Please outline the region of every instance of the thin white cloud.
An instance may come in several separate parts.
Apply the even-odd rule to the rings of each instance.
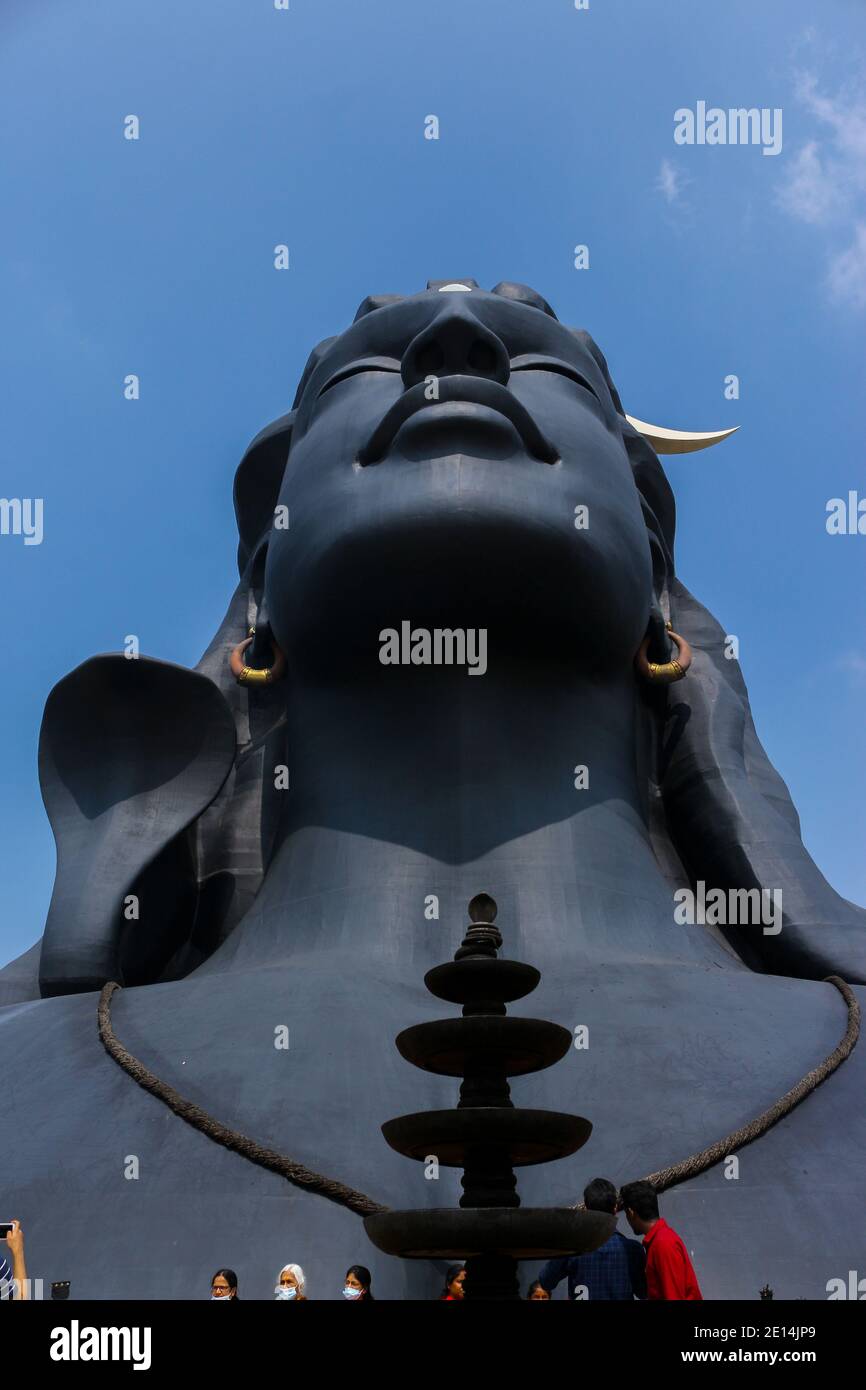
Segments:
[[[777,190],[778,206],[792,217],[811,226],[824,228],[832,235],[848,243],[831,251],[826,273],[826,286],[833,301],[866,308],[866,92],[861,88],[847,88],[830,95],[820,89],[817,76],[808,70],[796,73],[795,84],[797,99],[818,124],[815,134],[795,153]]]
[[[840,172],[862,191],[866,186],[866,99],[862,92],[842,92],[831,98],[820,94],[815,74],[800,72],[797,81],[797,95],[802,104],[832,131],[832,141],[840,160],[845,162],[839,165]]]
[[[849,247],[832,257],[828,271],[827,282],[833,299],[839,302],[851,303],[860,309],[866,307],[866,222],[859,222],[856,227],[854,237]]]
[[[778,192],[779,202],[783,209],[798,219],[814,225],[826,224],[841,207],[840,193],[835,177],[827,167],[820,151],[818,142],[813,140],[801,149],[792,162],[786,179],[780,186]]]
[[[655,185],[656,190],[660,192],[669,205],[675,205],[680,202],[686,182],[685,178],[671,163],[668,159],[663,159]]]

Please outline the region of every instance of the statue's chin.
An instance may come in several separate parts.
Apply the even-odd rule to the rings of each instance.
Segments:
[[[547,517],[498,505],[495,495],[439,499],[427,492],[423,507],[413,504],[411,488],[406,496],[397,491],[387,508],[363,515],[348,531],[325,515],[312,528],[298,527],[271,542],[266,578],[268,612],[276,638],[297,663],[308,650],[319,660],[328,648],[343,661],[378,652],[381,631],[408,621],[416,628],[487,629],[491,651],[552,662],[581,661],[596,670],[628,669],[645,630],[651,602],[651,579],[645,537],[618,537],[618,543],[604,545],[601,531],[576,535],[571,517]]]

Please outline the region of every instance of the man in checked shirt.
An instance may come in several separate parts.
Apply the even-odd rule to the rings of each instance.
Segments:
[[[590,1253],[552,1259],[545,1264],[539,1276],[540,1284],[550,1292],[566,1277],[569,1299],[588,1300],[627,1301],[646,1298],[645,1255],[640,1243],[615,1231],[603,1245]],[[596,1178],[584,1189],[583,1200],[587,1210],[615,1214],[617,1210],[617,1191],[613,1183],[603,1178]]]

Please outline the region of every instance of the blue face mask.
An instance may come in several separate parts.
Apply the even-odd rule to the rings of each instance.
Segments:
[[[342,1292],[344,1297],[350,1300],[358,1299],[362,1295],[363,1290],[348,1286],[345,1286]]]
[[[290,1300],[296,1298],[298,1291],[296,1286],[285,1286],[279,1285],[275,1287],[275,1300]]]

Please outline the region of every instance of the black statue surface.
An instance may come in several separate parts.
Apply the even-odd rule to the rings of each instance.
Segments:
[[[466,281],[364,301],[353,325],[312,352],[292,409],[253,439],[236,477],[240,584],[196,672],[144,657],[96,656],[59,683],[47,702],[40,747],[40,781],[59,852],[56,885],[42,942],[0,973],[0,1036],[11,1098],[1,1114],[4,1166],[36,1277],[73,1280],[73,1297],[198,1297],[220,1264],[240,1271],[246,1296],[268,1297],[275,1271],[290,1260],[304,1265],[312,1298],[338,1296],[345,1269],[358,1259],[372,1267],[377,1296],[433,1296],[441,1277],[433,1267],[377,1254],[357,1216],[219,1149],[134,1085],[103,1052],[96,1035],[96,991],[110,978],[126,984],[113,1009],[118,1037],[154,1071],[218,1119],[396,1208],[454,1205],[460,1192],[447,1169],[435,1183],[383,1144],[379,1128],[390,1116],[449,1107],[453,1082],[409,1066],[391,1046],[398,1031],[441,1014],[420,978],[449,952],[443,934],[482,883],[498,902],[514,953],[541,968],[543,1014],[589,1043],[531,1081],[533,1107],[593,1113],[594,1134],[580,1154],[525,1173],[525,1202],[563,1207],[598,1173],[622,1183],[688,1156],[766,1108],[834,1047],[845,1025],[828,973],[866,982],[864,911],[833,892],[803,847],[795,807],[758,741],[740,668],[725,656],[724,630],[674,575],[675,502],[657,455],[625,413],[602,354],[587,334],[564,326],[534,291],[505,283],[489,293]],[[829,1081],[741,1157],[737,1177],[715,1169],[667,1194],[666,1211],[687,1240],[706,1297],[748,1297],[769,1283],[780,1297],[816,1298],[863,1259],[866,1053],[861,1045]],[[762,890],[781,903],[780,927],[691,925],[676,920],[674,892],[701,883],[723,891]],[[642,681],[634,659],[647,637],[652,662],[670,659],[667,622],[692,646],[688,678],[668,686]],[[464,664],[425,664],[442,633],[465,634]],[[381,660],[388,633],[398,634],[408,665]],[[285,654],[283,679],[255,680]]]

